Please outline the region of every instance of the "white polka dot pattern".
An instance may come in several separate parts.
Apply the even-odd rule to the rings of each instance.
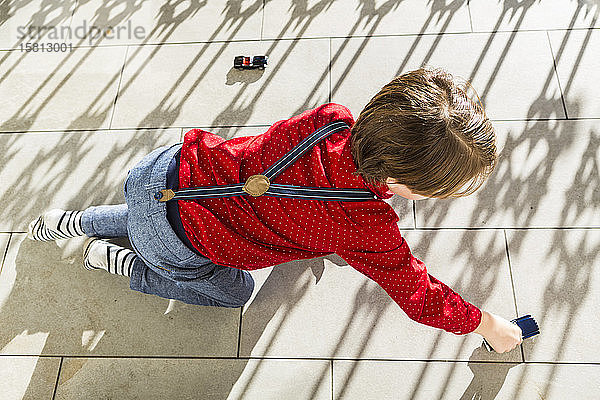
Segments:
[[[376,282],[399,304],[409,317],[419,322],[459,334],[473,331],[479,323],[480,311],[441,282],[428,275],[424,264],[412,256],[397,227],[399,218],[391,207],[381,200],[392,197],[386,185],[369,185],[361,177],[352,175],[356,170],[350,149],[350,129],[330,135],[313,147],[275,178],[276,183],[316,187],[357,188],[371,190],[379,199],[363,202],[347,202],[293,199],[265,196],[258,197],[244,196],[196,200],[179,200],[180,216],[187,235],[196,249],[217,264],[248,270],[263,268],[299,259],[307,259],[337,253],[356,269]],[[278,121],[262,135],[238,137],[227,140],[201,129],[192,129],[186,133],[181,153],[179,180],[179,188],[233,184],[244,182],[249,176],[263,172],[311,133],[332,121],[341,120],[352,126],[355,121],[346,107],[331,102],[286,120]]]

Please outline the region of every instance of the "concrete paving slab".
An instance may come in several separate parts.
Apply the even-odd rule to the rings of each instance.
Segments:
[[[595,27],[600,26],[598,19],[600,11],[600,4],[595,0],[574,1],[554,0],[538,1],[484,0],[470,2],[469,5],[474,31],[521,30],[540,29],[538,30]]]
[[[0,392],[3,400],[28,400],[51,399],[53,395],[60,364],[60,358],[48,357],[18,357],[2,355],[2,351],[0,351]]]
[[[600,127],[600,120],[569,121],[493,122],[497,132],[498,164],[496,169],[480,189],[470,196],[457,199],[429,199],[416,201],[416,227],[600,227],[600,197],[595,189],[599,184],[598,172],[593,166],[600,163],[600,155],[597,151]]]
[[[399,307],[378,285],[347,265],[341,258],[319,258],[307,261],[286,263],[273,268],[267,277],[261,275],[256,280],[257,293],[250,304],[245,306],[242,326],[240,355],[260,357],[301,357],[425,359],[468,359],[475,349],[479,348],[482,342],[481,336],[473,334],[459,336],[419,324],[409,319]],[[515,309],[506,255],[503,231],[441,231],[431,232],[405,231],[404,235],[414,255],[424,261],[430,274],[443,281],[469,301],[489,311],[508,318],[515,318]],[[520,361],[522,356],[518,350],[503,355],[503,360]],[[487,361],[490,354],[482,351],[478,356]]]
[[[565,118],[559,87],[555,75],[552,56],[545,32],[519,32],[515,33],[477,34],[450,34],[439,36],[414,36],[332,39],[331,92],[332,101],[346,105],[357,117],[362,109],[383,86],[402,73],[428,65],[443,68],[454,75],[469,80],[478,93],[490,119],[514,119]]]
[[[224,2],[113,2],[95,1],[79,2],[73,16],[71,28],[84,27],[87,34],[83,43],[87,45],[101,45],[156,43],[213,41],[251,39],[260,39],[262,19],[262,2],[253,0],[235,0]]]
[[[51,2],[40,0],[29,1],[3,2],[2,7],[2,15],[0,19],[0,49],[21,48],[21,43],[25,49],[27,43],[62,43],[60,31],[68,28],[77,2],[73,0],[69,1]]]
[[[34,242],[26,238],[24,234],[14,234],[0,277],[0,317],[3,321],[0,331],[0,348],[8,355],[47,355],[88,356],[92,355],[127,356],[171,356],[236,357],[237,351],[240,309],[193,306],[130,290],[128,278],[109,274],[103,271],[87,271],[82,266],[83,237],[55,242]]]
[[[518,309],[520,314],[530,314],[535,317],[539,324],[541,333],[534,340],[525,343],[523,347],[526,361],[578,362],[600,362],[600,346],[598,342],[596,332],[600,323],[600,317],[597,312],[600,302],[598,295],[600,288],[600,230],[508,230],[509,248]]]
[[[546,400],[577,399],[597,399],[599,365],[536,364],[492,363],[425,362],[357,361],[334,361],[334,400],[371,398],[382,399],[428,399],[466,400],[470,399],[493,400],[523,400],[542,399]]]
[[[201,359],[133,359],[127,358],[109,359],[74,359],[66,358],[63,364],[55,399],[106,398],[151,399],[270,399],[327,400],[331,398],[331,370],[329,361],[309,360],[265,360]]]
[[[46,210],[57,208],[68,210],[82,210],[92,205],[124,203],[123,186],[128,170],[135,166],[142,158],[156,148],[179,142],[180,130],[176,129],[156,130],[71,132],[46,132],[0,135],[0,161],[4,167],[0,170],[0,179],[3,184],[0,190],[4,203],[0,211],[0,231],[27,231],[28,224]]]
[[[410,230],[414,229],[414,214],[413,205],[414,201],[408,200],[399,196],[395,195],[388,199],[382,200],[392,207],[399,218],[398,225],[399,229],[404,230]]]
[[[600,67],[600,30],[595,30],[569,31],[558,31],[548,32],[552,47],[559,79],[564,97],[568,118],[600,118],[600,101],[598,95],[598,85],[593,79]]]
[[[328,101],[328,81],[329,39],[324,40],[243,42],[132,47],[129,51],[115,111],[112,127],[128,127],[265,125],[269,125],[315,107]],[[240,71],[233,68],[234,57],[239,55],[269,55],[269,63],[265,70],[250,70]],[[140,98],[145,106],[140,107]]]
[[[91,129],[108,128],[125,55],[126,47],[76,48],[62,52],[51,51],[25,52],[18,50],[2,53],[0,67],[0,90],[3,94],[0,100],[0,131],[54,130],[65,129]]]
[[[444,32],[471,32],[469,16],[466,1],[441,2],[430,2],[426,4],[419,0],[393,1],[376,0],[368,2],[353,0],[330,1],[314,0],[301,2],[288,0],[284,1],[270,1],[265,4],[263,39],[300,38],[331,36],[352,36]]]

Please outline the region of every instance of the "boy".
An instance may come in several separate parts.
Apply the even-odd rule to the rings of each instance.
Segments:
[[[127,204],[91,207],[83,211],[50,210],[29,225],[29,237],[35,240],[51,240],[85,234],[90,237],[84,247],[84,266],[89,269],[101,269],[130,277],[131,289],[193,304],[240,308],[249,299],[255,284],[247,270],[267,267],[298,259],[306,259],[337,253],[356,269],[379,284],[412,320],[457,334],[480,333],[497,352],[509,351],[521,343],[521,329],[504,319],[478,309],[428,273],[424,264],[412,255],[397,226],[398,216],[384,200],[396,194],[409,199],[460,197],[476,191],[494,169],[496,162],[495,133],[482,108],[471,100],[451,76],[442,70],[425,68],[403,74],[382,88],[367,105],[355,122],[347,107],[330,103],[274,124],[262,135],[226,140],[197,128],[187,132],[183,143],[156,149],[131,169],[123,187]],[[96,238],[128,236],[135,252]]]

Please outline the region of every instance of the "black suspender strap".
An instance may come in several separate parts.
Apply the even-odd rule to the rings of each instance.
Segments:
[[[243,183],[224,185],[187,188],[174,192],[170,189],[163,189],[155,194],[155,198],[160,201],[199,199],[238,196],[248,194],[254,197],[264,196],[294,198],[309,200],[350,201],[366,201],[376,199],[371,191],[355,188],[335,188],[309,187],[272,183],[273,179],[286,169],[290,165],[320,141],[332,134],[349,128],[347,124],[342,121],[335,121],[320,128],[304,139],[276,162],[262,174],[252,175]]]
[[[320,128],[304,139],[263,173],[271,180],[281,173],[290,165],[320,141],[332,134],[350,128],[342,121],[335,121]]]

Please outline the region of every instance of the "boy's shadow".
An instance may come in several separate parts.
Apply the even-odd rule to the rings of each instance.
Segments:
[[[474,399],[481,400],[494,400],[501,389],[511,368],[521,363],[510,362],[509,353],[502,353],[488,352],[482,345],[474,350],[469,359],[468,366],[473,374],[473,378],[459,400],[470,400]],[[472,360],[485,360],[489,362],[474,361]],[[520,351],[519,347],[512,351]]]
[[[59,384],[64,384],[86,365],[87,357],[101,356],[199,356],[230,357],[236,355],[241,310],[190,305],[132,291],[127,278],[98,271],[87,271],[81,265],[81,251],[84,238],[69,239],[62,244],[33,242],[22,235],[14,234],[11,240],[11,248],[17,247],[13,257],[6,258],[0,281],[0,313],[0,349],[9,349],[8,353],[35,356],[77,356],[61,369]],[[324,269],[324,257],[294,261],[274,267],[245,313],[245,321],[249,325],[242,336],[245,348],[253,348],[271,319],[280,307],[291,307],[305,294],[307,287],[299,290],[295,282],[308,270],[314,276],[313,285],[317,282]],[[206,368],[196,372],[201,380],[221,391],[224,399],[243,373],[253,376],[256,370],[246,367],[248,360],[241,359],[233,365],[229,365],[226,378]],[[38,362],[28,382],[48,379],[44,374],[44,369]],[[127,247],[127,239],[109,239],[114,243]],[[23,397],[36,397],[28,390]],[[326,256],[337,263],[336,255]],[[11,287],[11,274],[15,278]]]

